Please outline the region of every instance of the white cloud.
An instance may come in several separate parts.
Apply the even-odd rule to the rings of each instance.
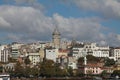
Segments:
[[[101,34],[103,34],[99,31],[102,30],[102,25],[99,24],[100,19],[98,18],[77,18],[79,19],[73,18],[65,18],[57,14],[54,14],[53,17],[54,20],[56,20],[57,24],[60,28],[62,32],[66,33],[67,34],[63,36],[71,38],[74,37],[78,38],[76,39],[87,40],[92,40],[90,41],[97,40],[99,38],[101,38]]]
[[[120,42],[120,35],[117,35],[117,38]]]
[[[110,18],[120,19],[120,4],[119,0],[66,0],[66,2],[71,2],[76,5],[81,9],[88,11],[93,11],[98,12],[101,16],[101,14],[105,16],[103,17]]]
[[[9,23],[2,18],[0,16],[0,26],[9,27],[10,25],[10,23]]]
[[[48,27],[53,25],[51,21],[52,21],[50,17],[43,16],[45,15],[42,13],[43,12],[39,10],[32,7],[26,7],[10,6],[0,6],[0,19],[1,17],[0,21],[2,21],[2,24],[0,24],[0,31],[3,32],[15,34],[18,35],[16,34],[21,34],[25,35],[21,38],[24,39],[26,37],[28,37],[28,39],[32,38],[29,36],[31,36],[35,38],[37,35],[37,39],[39,36],[40,38],[42,37],[38,35],[43,35],[45,32],[49,32],[47,33],[45,34],[48,35],[46,34],[50,35],[48,33],[51,32],[50,29],[51,31],[51,27]],[[9,23],[9,27],[5,27],[4,25],[6,25],[6,22]]]
[[[16,4],[14,5],[21,6],[31,6],[37,9],[44,11],[45,7],[37,1],[40,1],[38,0],[4,0],[4,3],[7,3],[7,4],[12,5],[10,4],[9,3],[13,2],[12,3],[12,4]]]
[[[109,38],[110,42],[109,40],[108,43],[114,42],[111,40],[112,36],[114,37],[114,35],[110,35],[108,36],[104,34],[103,35],[104,30],[104,26],[101,25],[101,19],[97,17],[85,18],[66,18],[56,13],[55,15],[54,13],[52,17],[45,16],[43,12],[41,10],[31,7],[25,6],[27,7],[17,6],[12,6],[8,5],[6,6],[0,6],[0,29],[1,35],[3,31],[8,36],[1,36],[2,39],[8,40],[24,42],[40,41],[43,40],[51,40],[52,38],[52,32],[56,25],[59,27],[61,33],[63,38],[73,39],[71,38],[75,37],[77,40],[84,41],[94,41],[103,43],[105,43],[101,41],[108,40],[107,38]],[[115,36],[115,40],[118,40],[116,37]],[[120,43],[119,41],[118,42]]]
[[[108,44],[112,44],[112,46],[116,46],[119,47],[120,43],[120,34],[110,33],[109,33],[106,38],[108,39],[106,39]]]
[[[19,4],[24,3],[31,3],[29,4],[34,3],[37,1],[35,0],[14,0],[15,2]]]

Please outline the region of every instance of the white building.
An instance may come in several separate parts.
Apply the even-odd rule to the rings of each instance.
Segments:
[[[112,51],[112,58],[113,56],[115,60],[119,60],[120,58],[120,47],[115,47],[117,48],[113,48]]]
[[[77,64],[74,62],[70,62],[72,63],[68,63],[68,67],[71,67],[73,69],[77,69]]]
[[[73,49],[73,56],[76,57],[77,60],[79,57],[83,57],[85,54],[90,55],[92,55],[96,57],[109,57],[109,49],[110,51],[109,46],[103,47],[97,46],[97,44],[95,43],[84,43],[83,46],[81,46],[73,47],[72,51]]]
[[[98,57],[109,57],[109,47],[98,47],[98,49],[93,50],[93,54],[91,55]]]
[[[84,74],[101,74],[103,70],[102,71],[102,66],[100,66],[100,65],[96,63],[97,64],[90,63],[92,64],[88,64],[84,66]]]
[[[58,49],[46,49],[45,52],[45,58],[47,59],[54,60],[52,61],[56,62],[58,51]]]
[[[13,59],[18,59],[19,56],[20,58],[20,47],[24,44],[19,43],[15,43],[11,45],[11,51],[12,49],[11,55]]]
[[[37,43],[33,43],[29,44],[30,48],[33,49],[37,49],[41,48],[44,49],[45,48],[47,43],[43,42],[35,42]]]
[[[14,71],[14,70],[16,63],[7,63],[9,64],[4,64],[3,67],[5,71],[10,71],[8,70]]]
[[[8,74],[1,74],[0,76],[0,80],[10,80],[10,75]]]
[[[68,68],[71,67],[73,69],[78,69],[77,65],[77,61],[75,57],[68,57]]]
[[[8,62],[9,53],[9,49],[8,49],[7,45],[4,45],[0,46],[0,62]]]
[[[38,53],[29,53],[28,56],[32,64],[35,65],[40,62],[40,54]]]
[[[74,56],[77,60],[79,57],[83,57],[85,53],[87,53],[84,49],[83,47],[73,47],[72,51],[73,49],[73,58]]]

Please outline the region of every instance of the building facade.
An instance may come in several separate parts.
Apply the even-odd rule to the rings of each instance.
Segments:
[[[0,46],[0,62],[8,62],[9,54],[9,50],[7,46],[8,45],[4,45]]]
[[[58,49],[51,48],[53,49],[46,49],[45,52],[45,59],[49,59],[54,61],[55,63],[57,59],[57,57]]]
[[[117,48],[113,48],[112,51],[112,58],[113,56],[116,61],[120,59],[120,47],[115,47]]]
[[[20,49],[23,44],[15,43],[11,45],[11,55],[13,59],[18,59],[19,56],[20,58],[21,52],[20,54]]]
[[[28,56],[30,60],[32,65],[37,65],[40,61],[40,54],[38,53],[29,53]]]
[[[74,58],[75,56],[77,60],[79,57],[84,57],[86,55],[92,55],[96,57],[108,57],[109,59],[109,49],[110,51],[109,46],[104,47],[100,46],[96,46],[98,45],[95,43],[84,43],[83,46],[77,46],[72,48]]]

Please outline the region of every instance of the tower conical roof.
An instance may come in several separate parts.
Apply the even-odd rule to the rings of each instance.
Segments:
[[[58,29],[58,27],[55,27],[53,34],[54,35],[60,35],[60,33]]]

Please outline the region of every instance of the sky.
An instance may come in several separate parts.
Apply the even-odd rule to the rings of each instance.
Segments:
[[[14,42],[22,42],[26,43],[40,41],[51,41],[52,39],[52,31],[53,33],[55,27],[57,26],[58,27],[60,32],[61,32],[61,38],[64,40],[69,40],[76,39],[77,41],[86,42],[95,42],[101,45],[103,45],[116,46],[116,47],[120,46],[120,0],[0,0],[0,44],[4,44]]]

